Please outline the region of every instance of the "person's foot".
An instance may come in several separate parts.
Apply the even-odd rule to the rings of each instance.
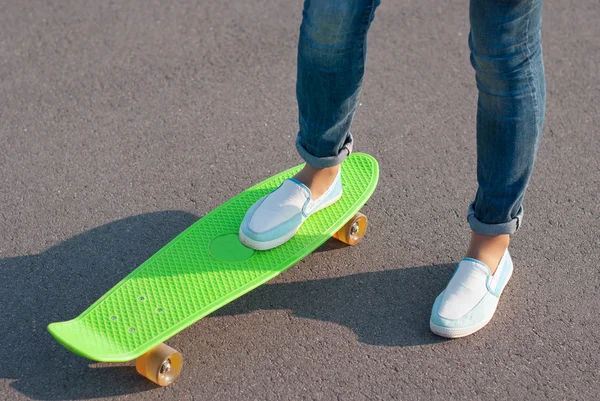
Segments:
[[[466,257],[460,261],[450,281],[445,289],[437,298],[433,306],[430,321],[430,328],[435,334],[449,338],[456,338],[469,335],[481,329],[491,321],[497,307],[500,296],[511,276],[513,271],[513,265],[512,260],[506,247],[503,254],[493,273],[488,265],[477,259]]]
[[[508,248],[510,241],[510,235],[506,234],[498,235],[484,235],[472,232],[469,246],[465,257],[475,259],[484,263],[490,268],[491,274],[494,274],[499,263],[505,252]]]
[[[307,164],[306,163],[302,170],[293,177],[308,187],[311,192],[311,199],[316,199],[322,196],[332,184],[338,175],[340,169],[340,165],[327,168],[315,168]]]
[[[248,211],[240,227],[239,234],[240,242],[249,247],[256,250],[267,250],[278,246],[286,242],[293,237],[304,221],[312,214],[334,203],[341,198],[342,190],[340,166],[334,168],[324,169],[305,168],[292,178],[284,181],[281,186],[270,194],[258,200]]]

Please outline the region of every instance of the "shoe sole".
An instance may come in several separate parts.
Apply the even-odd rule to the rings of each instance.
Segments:
[[[239,233],[239,239],[241,243],[248,247],[252,249],[261,251],[271,249],[281,245],[286,242],[294,236],[299,228],[283,236],[270,241],[262,242],[253,240],[247,236],[240,230]]]
[[[449,338],[459,338],[467,336],[476,332],[480,330],[490,322],[492,318],[491,318],[486,321],[477,325],[472,326],[464,328],[448,328],[440,326],[433,324],[430,320],[430,328],[433,333],[442,337]]]

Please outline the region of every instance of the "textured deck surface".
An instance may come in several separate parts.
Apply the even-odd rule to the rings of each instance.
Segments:
[[[208,314],[274,277],[313,251],[342,226],[366,201],[374,190],[378,177],[378,163],[369,155],[357,153],[352,155],[344,162],[342,170],[343,196],[337,203],[311,216],[292,239],[282,246],[268,251],[254,252],[242,246],[236,238],[239,226],[247,210],[256,200],[272,191],[285,179],[295,174],[302,166],[295,167],[268,179],[243,192],[200,219],[129,275],[78,317],[69,321],[50,324],[48,329],[58,341],[73,352],[97,361],[115,362],[132,360]]]

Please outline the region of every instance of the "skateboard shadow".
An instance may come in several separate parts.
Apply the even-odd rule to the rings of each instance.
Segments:
[[[0,299],[2,323],[0,333],[3,342],[0,348],[0,379],[9,379],[13,388],[30,398],[44,400],[67,400],[111,397],[153,390],[156,386],[138,376],[131,364],[99,364],[72,354],[56,342],[46,330],[48,323],[74,318],[124,277],[197,220],[198,216],[180,211],[164,211],[125,218],[85,232],[54,246],[39,254],[12,258],[0,259]],[[297,317],[337,323],[350,328],[362,343],[386,346],[405,346],[441,342],[428,329],[429,311],[434,298],[444,288],[453,268],[449,265],[400,268],[336,278],[290,283],[264,285],[218,311],[211,316],[237,315],[264,309],[289,309]],[[316,252],[325,252],[345,246],[334,240],[328,240]]]
[[[436,297],[444,288],[452,274],[454,265],[444,264],[416,267],[398,268],[374,272],[355,274],[336,278],[277,284],[266,284],[254,290],[212,314],[212,317],[244,314],[259,310],[289,310],[295,317],[335,323],[347,327],[353,331],[361,343],[378,346],[412,346],[439,343],[445,340],[433,334],[428,327],[431,308]]]
[[[70,353],[55,341],[46,329],[48,323],[74,318],[125,276],[198,219],[192,214],[180,211],[165,211],[135,216],[112,222],[78,235],[38,254],[0,260],[0,299],[2,323],[0,329],[2,344],[0,348],[0,379],[12,379],[11,387],[33,399],[54,400],[88,399],[110,397],[151,390],[157,388],[147,380],[140,380],[136,371],[126,364],[98,364]]]

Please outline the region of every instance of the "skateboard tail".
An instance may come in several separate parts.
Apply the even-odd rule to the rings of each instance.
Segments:
[[[68,334],[73,323],[75,323],[74,319],[69,321],[52,323],[48,325],[47,329],[57,342],[70,351],[75,354],[97,362],[126,362],[135,359],[135,356],[131,356],[127,354],[115,355],[114,356],[97,354],[91,350],[81,346],[82,344],[77,342],[69,341],[70,336]]]
[[[74,319],[68,321],[51,323],[48,327],[50,334],[62,345],[70,351],[78,355],[97,362],[126,362],[134,360],[204,317],[208,315],[278,275],[282,272],[275,270],[267,273],[237,290],[234,296],[229,296],[218,300],[192,316],[133,349],[126,343],[117,341],[104,330],[86,326],[83,318],[85,313]],[[298,262],[301,258],[297,259],[288,268]],[[100,301],[111,294],[107,293]]]
[[[89,348],[80,342],[73,341],[69,334],[72,332],[73,324],[77,324],[76,319],[68,321],[49,324],[47,329],[57,342],[70,351],[75,354],[93,361],[100,362],[128,362],[134,360],[149,351],[157,345],[153,343],[145,344],[135,349],[122,352],[123,353],[111,353],[113,354],[99,352],[97,348]],[[110,341],[111,338],[103,337],[103,342],[105,345],[112,344],[115,348],[120,345]],[[99,337],[99,333],[89,334],[89,337]],[[164,340],[157,342],[159,344],[169,338],[169,334]],[[81,329],[77,330],[81,333]]]
[[[57,342],[75,354],[96,362],[126,362],[131,361],[149,351],[157,345],[154,343],[143,344],[134,349],[129,349],[123,344],[116,342],[111,338],[98,331],[81,324],[81,319],[77,318],[68,321],[52,323],[48,325],[47,329]],[[157,343],[167,340],[171,335],[167,335],[163,340]]]

